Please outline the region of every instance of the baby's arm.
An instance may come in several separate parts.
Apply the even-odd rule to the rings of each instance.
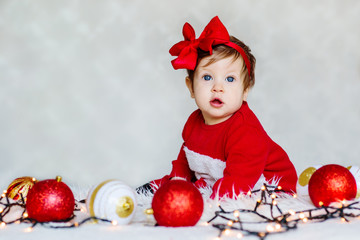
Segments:
[[[172,178],[183,179],[187,181],[191,181],[194,176],[194,173],[190,170],[189,166],[184,149],[184,143],[181,148],[180,152],[177,159],[172,162],[173,167],[171,172],[170,174],[170,178]]]
[[[152,190],[156,190],[163,184],[167,182],[172,179],[183,179],[187,181],[192,181],[190,180],[194,177],[194,173],[190,170],[186,157],[184,150],[184,145],[182,145],[177,159],[172,162],[173,167],[171,172],[170,175],[167,175],[160,179],[154,180],[150,183]]]

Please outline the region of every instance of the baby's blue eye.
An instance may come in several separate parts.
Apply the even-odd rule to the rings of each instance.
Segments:
[[[226,81],[231,82],[233,82],[235,79],[232,77],[228,77],[227,76]]]
[[[205,75],[203,78],[204,80],[209,81],[213,78],[209,75]]]

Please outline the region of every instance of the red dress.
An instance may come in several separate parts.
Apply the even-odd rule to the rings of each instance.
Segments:
[[[284,190],[288,192],[296,192],[297,174],[295,168],[289,159],[285,151],[270,138],[265,131],[257,118],[248,106],[247,102],[243,102],[241,108],[225,121],[214,125],[206,125],[203,117],[199,109],[193,112],[187,121],[183,130],[183,138],[184,142],[179,153],[177,160],[172,162],[173,167],[171,173],[163,178],[152,182],[151,186],[158,186],[174,177],[181,178],[194,182],[197,187],[211,186],[213,190],[213,197],[217,193],[220,197],[226,195],[232,198],[233,194],[237,195],[242,192],[247,192],[252,189],[262,175],[264,176],[267,181],[275,180],[279,181],[278,185]]]

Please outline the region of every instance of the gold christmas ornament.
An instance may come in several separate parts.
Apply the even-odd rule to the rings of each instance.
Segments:
[[[131,188],[122,182],[117,180],[107,180],[93,187],[90,191],[87,198],[86,203],[88,211],[92,217],[96,217],[105,218],[116,222],[121,225],[128,224],[132,219],[135,213],[137,203],[135,193]]]
[[[315,171],[321,167],[323,166],[321,165],[313,165],[315,166],[311,166],[305,169],[299,176],[296,188],[298,196],[309,196],[308,189],[308,184],[310,180],[311,177]]]
[[[18,200],[21,199],[21,194],[23,197],[25,202],[29,190],[32,188],[37,181],[35,178],[27,176],[25,176],[23,177],[17,178],[11,182],[6,191],[7,197],[8,197],[14,200]]]

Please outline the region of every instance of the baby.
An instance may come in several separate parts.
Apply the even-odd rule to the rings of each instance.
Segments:
[[[159,186],[172,179],[182,179],[193,182],[196,187],[200,188],[209,187],[213,189],[212,197],[232,197],[241,193],[245,193],[252,189],[262,176],[269,182],[276,180],[285,192],[296,192],[297,174],[285,151],[270,138],[246,102],[249,90],[254,84],[254,77],[255,59],[250,50],[244,43],[234,37],[230,36],[218,17],[214,17],[205,28],[199,38],[195,39],[195,33],[190,24],[186,23],[183,28],[183,33],[185,40],[174,45],[170,50],[170,54],[178,57],[172,61],[174,69],[187,68],[186,86],[189,90],[191,97],[195,99],[198,109],[191,114],[184,127],[182,136],[184,141],[177,159],[172,162],[172,173],[141,187],[155,191]]]

